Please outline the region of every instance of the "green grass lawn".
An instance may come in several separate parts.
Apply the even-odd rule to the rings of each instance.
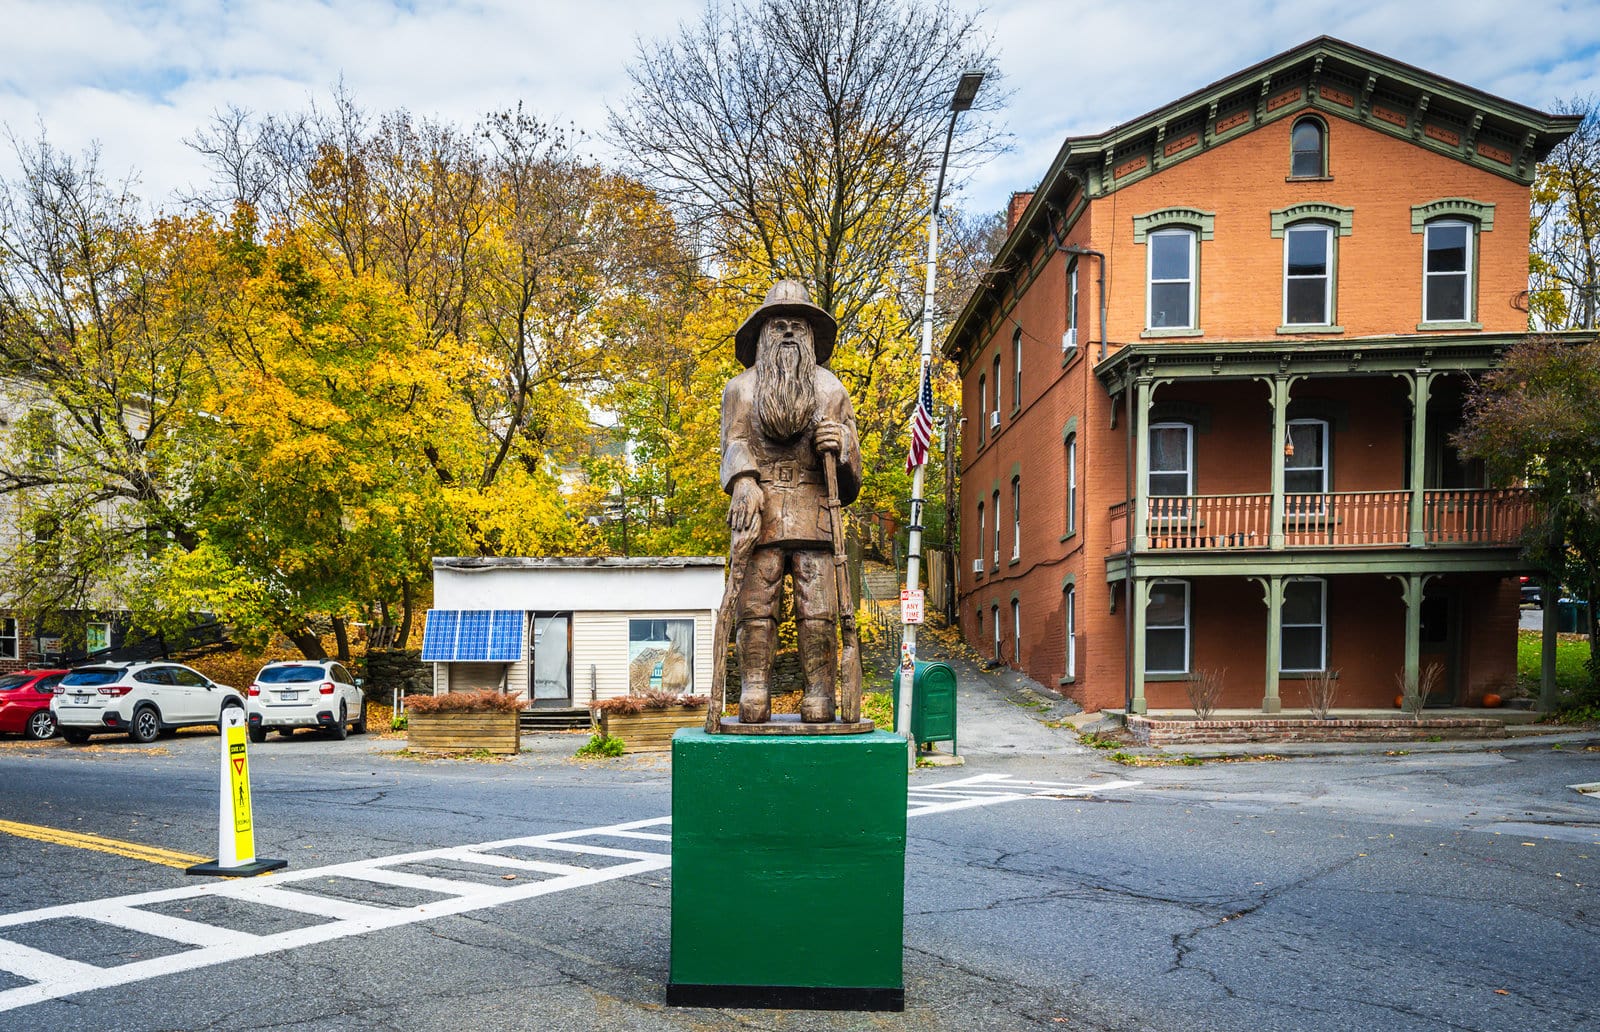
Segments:
[[[1557,642],[1556,675],[1558,690],[1564,695],[1574,695],[1588,686],[1586,665],[1589,655],[1588,641],[1582,638],[1565,636]],[[1518,685],[1536,698],[1539,690],[1541,651],[1541,632],[1524,630],[1518,632]]]

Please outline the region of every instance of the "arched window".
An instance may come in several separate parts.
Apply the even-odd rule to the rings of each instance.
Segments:
[[[1011,559],[1016,562],[1020,557],[1020,538],[1021,526],[1020,503],[1020,477],[1014,477],[1011,482],[1012,492],[1012,498],[1013,524],[1012,528],[1013,544]]]
[[[1002,393],[1001,364],[1001,355],[996,354],[993,361],[992,375],[993,385],[993,400],[994,406],[991,418],[992,428],[998,432],[1001,416],[1001,397]]]
[[[994,521],[993,540],[992,563],[993,569],[998,569],[1000,560],[1002,527],[999,490],[995,489],[991,497],[992,504],[991,509]]]
[[[1063,345],[1063,354],[1069,354],[1078,346],[1079,326],[1079,264],[1077,259],[1073,258],[1068,266],[1067,277],[1067,330]]]
[[[1300,120],[1294,125],[1291,134],[1291,167],[1290,176],[1294,178],[1318,178],[1326,176],[1326,132],[1322,123],[1316,118],[1307,117]]]
[[[1072,434],[1067,437],[1065,445],[1066,504],[1066,535],[1070,536],[1076,532],[1076,514],[1078,489],[1077,480],[1077,458],[1076,435]]]
[[[1013,368],[1013,411],[1020,410],[1022,403],[1022,331],[1019,325],[1014,332],[1012,342]]]
[[[977,505],[978,532],[977,537],[977,555],[975,572],[981,572],[983,568],[982,554],[984,549],[986,532],[985,505],[980,500]]]

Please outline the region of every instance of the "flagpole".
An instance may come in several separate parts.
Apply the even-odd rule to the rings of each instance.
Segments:
[[[922,399],[923,385],[931,379],[931,372],[939,214],[942,191],[955,124],[960,112],[969,109],[983,78],[982,71],[967,71],[961,75],[950,103],[951,112],[937,178],[929,224],[926,272],[921,331],[920,365],[913,419]],[[917,625],[903,622],[899,695],[894,725],[908,741],[908,769],[915,769],[917,746],[911,724],[917,644]],[[920,587],[924,480],[926,454],[922,462],[916,463],[913,473],[905,588],[914,591]]]

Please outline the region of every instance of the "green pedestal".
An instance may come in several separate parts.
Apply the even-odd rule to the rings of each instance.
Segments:
[[[883,732],[838,736],[709,735],[699,729],[683,729],[673,738],[673,792],[671,962],[667,1002],[691,1006],[903,1010],[903,911],[907,794],[906,746],[903,738]]]

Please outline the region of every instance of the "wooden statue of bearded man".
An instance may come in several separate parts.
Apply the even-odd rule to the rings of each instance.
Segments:
[[[837,607],[824,453],[836,455],[839,504],[848,505],[859,495],[862,462],[851,401],[840,380],[826,367],[837,337],[834,317],[813,303],[803,283],[785,279],[773,285],[762,305],[736,331],[736,356],[746,368],[724,387],[721,417],[721,484],[731,497],[729,520],[735,556],[753,544],[737,601],[737,645],[742,673],[738,720],[747,725],[771,720],[769,682],[783,578],[791,576],[804,687],[799,719],[810,724],[834,720],[837,664]]]

